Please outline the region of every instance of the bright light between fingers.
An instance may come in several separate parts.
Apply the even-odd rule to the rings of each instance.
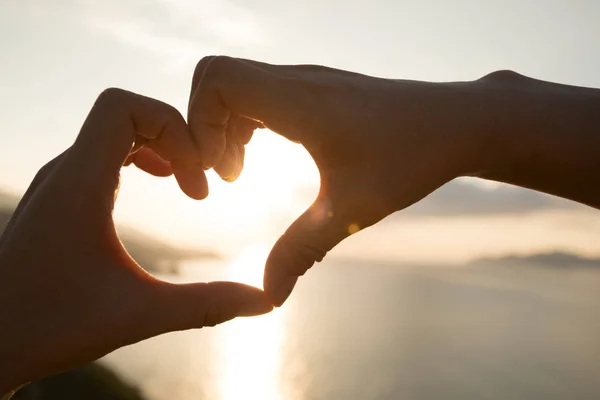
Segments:
[[[207,171],[210,195],[203,201],[195,201],[182,194],[174,178],[158,178],[150,176],[132,167],[122,169],[123,180],[116,207],[115,216],[120,223],[134,226],[168,242],[185,247],[197,247],[213,249],[227,257],[237,253],[250,242],[272,243],[285,227],[311,203],[318,190],[319,178],[318,170],[311,157],[303,147],[267,130],[258,130],[246,148],[245,167],[239,179],[232,183],[224,182],[212,171]]]

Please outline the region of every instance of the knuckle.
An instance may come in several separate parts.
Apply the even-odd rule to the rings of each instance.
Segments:
[[[111,88],[104,89],[99,95],[96,101],[96,106],[101,106],[103,107],[117,104],[121,104],[126,98],[130,96],[130,92],[120,88],[110,87]]]
[[[201,315],[198,321],[202,321],[202,327],[212,327],[216,326],[219,322],[219,314],[213,301],[209,302],[201,308]]]
[[[321,262],[326,254],[326,251],[324,251],[317,246],[308,244],[304,244],[297,252],[296,258],[296,262],[293,263],[293,272],[298,276],[303,276],[307,271],[313,267],[316,262]]]
[[[169,104],[163,103],[156,103],[160,106],[156,108],[154,116],[160,127],[163,129],[170,124],[176,124],[177,128],[183,127],[185,121],[183,117],[179,111],[173,106]]]
[[[195,284],[199,292],[204,292],[205,294],[202,298],[195,302],[194,308],[191,316],[192,318],[190,324],[199,328],[210,326],[216,325],[213,323],[214,317],[211,316],[214,314],[214,306],[212,301],[210,301],[210,285],[205,282],[200,282]]]
[[[303,276],[309,269],[313,267],[316,262],[320,262],[325,256],[327,251],[321,248],[320,244],[315,242],[307,237],[299,237],[287,230],[276,244],[271,254],[277,254],[276,258],[270,261],[276,264],[286,264],[290,273],[295,276]]]
[[[214,58],[219,57],[214,55],[206,56],[201,59],[197,64],[194,71],[193,78],[193,90],[199,85],[203,78],[209,65],[210,65]]]
[[[212,55],[210,56],[206,56],[201,59],[197,64],[194,71],[194,77],[199,76],[201,76],[204,72],[204,71],[212,59],[217,56]]]
[[[122,98],[127,92],[123,89],[114,87],[111,87],[104,89],[100,94],[98,98],[101,99],[109,99]]]
[[[207,71],[210,71],[212,73],[225,71],[231,63],[233,59],[231,57],[227,56],[220,55],[218,56],[214,56],[213,58],[207,66]]]
[[[165,114],[168,121],[177,121],[185,123],[185,121],[182,115],[178,109],[173,106],[169,104],[165,104]]]
[[[220,55],[215,55],[206,57],[200,60],[196,67],[194,75],[195,84],[196,86],[205,79],[214,79],[224,71],[228,69],[233,59],[231,57]]]

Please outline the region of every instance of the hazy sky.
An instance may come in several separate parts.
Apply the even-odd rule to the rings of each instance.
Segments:
[[[166,101],[185,111],[191,75],[196,62],[207,54],[227,54],[277,63],[318,63],[385,77],[431,80],[470,80],[497,69],[507,68],[543,79],[600,88],[600,23],[600,2],[596,1],[334,1],[132,0],[77,1],[73,0],[0,0],[0,169],[0,187],[16,193],[23,191],[38,168],[73,142],[81,124],[98,93],[108,86],[121,87]],[[359,233],[340,248],[337,254],[432,260],[460,260],[481,254],[563,248],[597,255],[600,230],[600,213],[530,192],[499,187],[495,190],[469,181],[444,188],[416,208],[372,230]],[[126,169],[116,219],[168,240],[234,252],[255,241],[268,244],[316,195],[317,172],[304,150],[268,132],[261,132],[249,148],[248,167],[238,184],[226,185],[211,175],[211,199],[199,204],[180,195],[173,180],[157,180],[132,169]]]

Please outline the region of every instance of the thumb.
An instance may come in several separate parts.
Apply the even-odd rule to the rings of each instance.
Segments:
[[[145,331],[144,336],[150,337],[167,332],[214,326],[240,316],[255,316],[270,312],[273,307],[263,291],[255,287],[235,282],[219,282],[180,284],[175,284],[159,281],[154,297],[155,306],[146,315]]]
[[[281,306],[293,289],[299,276],[303,275],[316,262],[320,262],[329,251],[344,239],[354,232],[352,224],[348,224],[345,215],[339,213],[335,213],[327,197],[321,196],[298,218],[278,240],[271,251],[266,263],[264,279],[264,285],[265,291],[275,306]]]

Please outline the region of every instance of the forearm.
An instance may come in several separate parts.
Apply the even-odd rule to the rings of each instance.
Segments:
[[[469,154],[470,167],[465,174],[525,187],[567,198],[600,209],[600,90],[562,85],[535,80],[507,71],[499,71],[470,84],[470,90],[473,94],[465,136],[471,139],[467,146]]]

